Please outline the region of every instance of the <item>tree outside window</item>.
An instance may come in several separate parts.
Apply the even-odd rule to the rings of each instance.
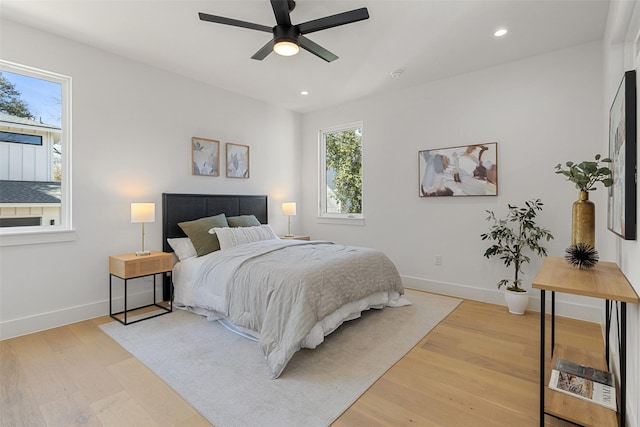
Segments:
[[[327,130],[321,132],[322,154],[320,203],[322,216],[349,218],[362,218],[362,153],[363,149],[362,140],[362,123],[357,123]]]

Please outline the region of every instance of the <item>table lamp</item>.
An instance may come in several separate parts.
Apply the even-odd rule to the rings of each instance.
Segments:
[[[282,211],[283,215],[287,215],[288,217],[288,233],[284,236],[287,237],[292,237],[291,230],[291,216],[295,216],[296,214],[296,202],[285,202],[283,203],[282,204]]]
[[[144,225],[147,222],[155,222],[155,203],[131,203],[131,223],[142,223],[142,242],[141,251],[137,251],[135,255],[140,256],[150,255],[150,250],[145,250],[144,239],[145,236]]]

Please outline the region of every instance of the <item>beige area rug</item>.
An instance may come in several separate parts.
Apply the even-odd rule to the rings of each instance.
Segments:
[[[216,322],[210,322],[198,315],[179,310],[169,314],[126,326],[116,322],[104,324],[101,328],[163,380],[216,427],[291,426],[328,426],[396,362],[400,359],[459,304],[460,300],[407,289],[406,296],[414,305],[365,312],[361,318],[345,323],[314,350],[303,349],[294,356],[278,379],[270,380],[270,374],[257,343],[241,337]]]

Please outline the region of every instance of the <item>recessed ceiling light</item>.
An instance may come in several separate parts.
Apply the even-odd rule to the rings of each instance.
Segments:
[[[402,75],[403,71],[404,70],[398,69],[400,70],[396,70],[390,73],[390,76],[393,78],[398,78]]]
[[[495,31],[494,36],[497,37],[501,37],[507,34],[508,30],[504,28],[502,28]]]
[[[309,92],[305,90],[304,90],[299,93],[304,96],[305,96],[309,94]]]

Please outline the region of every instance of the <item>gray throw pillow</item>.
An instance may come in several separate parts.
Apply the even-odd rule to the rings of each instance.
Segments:
[[[227,222],[230,227],[241,227],[260,226],[261,224],[257,218],[253,215],[240,215],[242,216],[227,217]]]

